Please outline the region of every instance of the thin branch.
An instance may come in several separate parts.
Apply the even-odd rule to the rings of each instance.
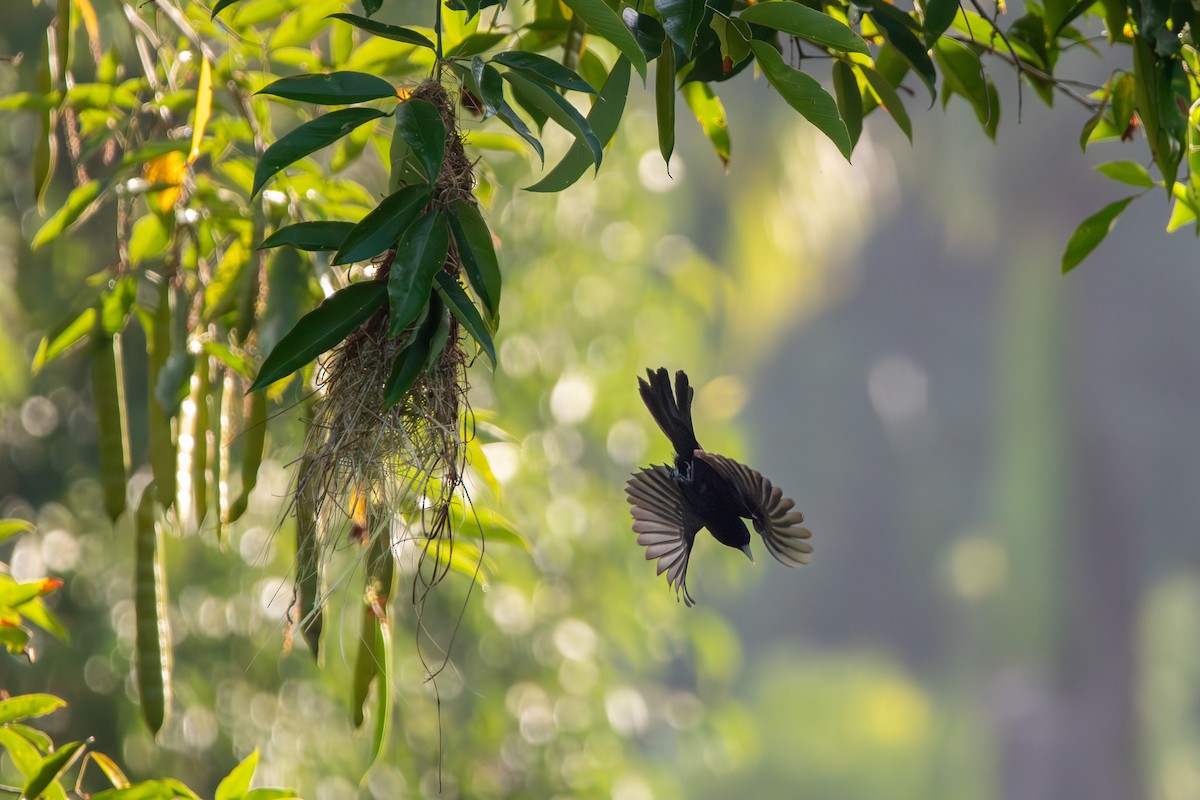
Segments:
[[[952,38],[965,44],[971,44],[981,47],[988,53],[1001,59],[1017,70],[1019,80],[1021,76],[1025,74],[1052,84],[1054,88],[1063,94],[1091,111],[1095,111],[1099,105],[1098,101],[1092,99],[1074,90],[1071,85],[1097,90],[1101,87],[1079,81],[1060,79],[1024,62],[1010,50],[1006,52],[1001,49],[974,39],[957,36]]]

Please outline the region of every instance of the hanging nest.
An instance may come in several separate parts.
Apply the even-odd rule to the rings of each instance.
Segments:
[[[390,335],[389,308],[385,305],[318,365],[315,380],[317,392],[304,449],[293,485],[293,512],[297,517],[297,609],[292,613],[316,654],[326,596],[320,577],[333,549],[350,542],[360,544],[367,575],[365,603],[381,621],[385,621],[395,555],[413,554],[413,601],[420,613],[427,592],[446,575],[450,562],[452,506],[462,487],[470,415],[466,369],[470,358],[460,322],[433,294],[424,313],[397,336]],[[456,203],[475,203],[473,165],[465,154],[450,97],[440,82],[430,79],[413,90],[409,98],[428,102],[438,110],[447,131],[444,162],[434,184],[428,211],[447,211]],[[396,403],[385,408],[385,387],[399,355],[414,342],[428,316],[436,314],[439,334],[414,382]],[[458,281],[463,266],[452,236],[443,271]],[[377,278],[387,280],[396,254],[393,248],[377,264]]]

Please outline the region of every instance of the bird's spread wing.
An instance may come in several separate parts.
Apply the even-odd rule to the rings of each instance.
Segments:
[[[739,512],[752,519],[756,530],[762,535],[767,548],[776,559],[786,565],[794,567],[809,563],[812,547],[808,541],[812,532],[800,526],[803,516],[801,512],[792,510],[795,504],[758,472],[732,459],[697,449],[694,455],[706,462],[733,485],[743,507]]]
[[[694,602],[687,589],[686,576],[688,562],[695,537],[702,524],[686,505],[669,467],[658,465],[642,470],[631,477],[626,486],[627,499],[632,506],[633,530],[638,534],[637,543],[646,547],[646,560],[658,559],[657,568],[658,575],[666,572],[669,583],[690,607]]]

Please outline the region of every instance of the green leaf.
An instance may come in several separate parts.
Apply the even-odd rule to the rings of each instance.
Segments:
[[[386,24],[368,18],[346,13],[335,13],[326,17],[346,22],[360,29],[379,37],[435,50],[435,44],[425,36],[413,30],[403,27]]]
[[[488,64],[478,55],[472,58],[472,74],[485,109],[484,120],[496,114],[504,104],[503,84],[500,72]]]
[[[481,346],[488,357],[493,367],[497,364],[494,344],[483,320],[478,311],[459,282],[443,271],[439,271],[436,276],[436,289],[453,314]]]
[[[1109,178],[1138,188],[1153,188],[1156,184],[1147,169],[1137,162],[1129,161],[1115,161],[1101,164],[1093,167],[1099,172]]]
[[[0,543],[16,535],[34,531],[35,527],[31,522],[21,519],[0,519]],[[3,724],[4,720],[0,719],[0,724]],[[2,707],[2,701],[0,701],[0,707]]]
[[[544,150],[539,140],[533,136],[528,127],[506,101],[500,105],[496,115],[507,125],[527,142],[537,153],[541,162],[544,163]]]
[[[251,196],[255,196],[266,182],[276,173],[298,160],[336,141],[361,125],[384,116],[385,112],[371,108],[347,108],[327,113],[294,129],[269,147],[263,154],[256,167]]]
[[[374,280],[351,284],[325,299],[318,307],[301,318],[296,324],[275,346],[265,360],[248,392],[253,392],[290,375],[336,345],[368,319],[387,300],[387,288],[384,281]]]
[[[603,146],[584,117],[572,104],[553,89],[543,84],[529,80],[514,72],[508,72],[502,77],[515,87],[520,86],[529,100],[537,109],[573,135],[577,142],[585,144],[590,152],[594,163],[598,167],[603,159]]]
[[[494,328],[499,315],[502,282],[501,274],[490,231],[477,206],[470,201],[458,201],[448,218],[463,267],[472,286],[482,301]]]
[[[32,369],[35,374],[47,364],[61,355],[86,337],[93,329],[97,312],[96,308],[92,306],[84,310],[68,324],[62,327],[61,331],[42,340],[33,358]]]
[[[621,10],[622,20],[638,44],[644,56],[648,62],[659,56],[666,36],[662,23],[656,18],[650,15],[640,13],[632,8],[626,7]]]
[[[835,101],[812,77],[785,64],[777,50],[771,44],[753,40],[750,45],[767,79],[793,108],[833,141],[845,158],[849,160],[853,149],[848,130],[840,115]]]
[[[83,752],[85,745],[83,741],[69,743],[58,748],[55,752],[44,757],[35,774],[29,778],[22,791],[21,796],[30,800],[35,800],[41,796]]]
[[[931,94],[931,98],[936,99],[936,70],[926,47],[917,37],[914,31],[915,22],[909,15],[891,5],[884,0],[855,0],[856,4],[867,10],[871,19],[881,31],[886,39],[910,65],[927,86]]]
[[[935,57],[941,66],[944,80],[943,89],[943,107],[947,103],[950,95],[959,94],[970,102],[980,123],[989,137],[994,139],[1000,112],[998,97],[986,77],[978,54],[969,46],[948,37],[937,40],[934,49]]]
[[[474,33],[469,35],[448,50],[445,54],[445,59],[460,58],[468,58],[488,51],[508,38],[510,34],[498,32]]]
[[[469,538],[484,541],[487,547],[499,543],[511,545],[530,553],[532,549],[528,542],[518,529],[514,523],[490,509],[482,506],[474,506],[468,510],[466,505],[456,497],[451,506],[451,520],[452,528],[456,534]]]
[[[346,221],[308,221],[285,226],[277,230],[265,239],[256,249],[261,250],[287,245],[303,251],[336,251],[356,225]]]
[[[128,249],[130,262],[135,265],[156,258],[166,252],[171,242],[171,235],[163,219],[157,214],[149,214],[140,218],[133,224],[130,236]]]
[[[566,67],[551,59],[536,53],[520,51],[510,51],[496,54],[491,61],[518,71],[536,80],[565,89],[595,94],[595,90],[573,70]]]
[[[587,117],[587,122],[593,133],[602,145],[606,145],[615,133],[623,113],[628,92],[631,65],[627,58],[618,58]],[[526,191],[547,192],[556,192],[566,188],[579,179],[594,162],[586,145],[576,141],[560,162],[536,184],[526,187]]]
[[[90,800],[199,800],[198,796],[183,783],[175,779],[143,781],[126,788],[105,790],[91,796]]]
[[[259,751],[255,749],[225,777],[220,782],[215,793],[214,800],[242,800],[249,790],[251,781],[259,760]]]
[[[433,342],[438,331],[448,319],[445,307],[438,294],[434,294],[429,297],[425,318],[411,340],[397,355],[384,388],[382,410],[390,408],[402,400],[406,393],[411,389],[430,356]],[[448,335],[448,324],[445,331]]]
[[[349,232],[331,261],[334,266],[371,259],[395,245],[400,236],[419,215],[430,200],[431,188],[427,183],[405,187],[387,197]]]
[[[760,2],[746,8],[739,16],[741,20],[797,36],[819,45],[833,49],[871,55],[865,41],[845,24],[820,11],[815,10],[799,3],[785,0],[784,2]]]
[[[397,99],[396,88],[389,82],[372,74],[350,71],[337,71],[326,74],[304,74],[278,79],[255,93],[270,95],[303,102],[329,105],[350,104],[388,98]]]
[[[923,27],[926,43],[932,46],[951,25],[959,10],[961,0],[926,0]],[[1086,0],[1091,3],[1096,0]]]
[[[1100,211],[1084,220],[1072,235],[1062,258],[1062,274],[1068,273],[1080,263],[1108,236],[1120,215],[1125,209],[1138,195],[1133,195],[1109,204]]]
[[[660,153],[669,170],[670,161],[675,142],[675,121],[676,99],[675,74],[675,44],[669,39],[664,41],[658,64],[656,68],[655,89],[656,120]]]
[[[1111,100],[1114,126],[1122,133],[1129,128],[1137,103],[1135,78],[1130,72],[1117,72],[1112,80]]]
[[[433,184],[439,173],[445,156],[446,128],[440,114],[434,105],[424,100],[413,98],[401,103],[395,113],[397,134],[407,143],[429,182]]]
[[[219,0],[213,7],[211,13],[211,18],[215,18],[218,13],[234,3],[239,2],[239,0]]]
[[[66,701],[56,696],[47,694],[27,694],[14,697],[0,701],[0,725],[6,725],[21,720],[43,716],[67,705]]]
[[[449,233],[444,214],[440,211],[426,213],[415,221],[400,238],[391,267],[387,286],[390,314],[389,332],[392,337],[397,336],[414,321],[428,302],[435,274],[442,269],[448,255]]]
[[[714,148],[723,165],[727,167],[731,156],[731,143],[726,114],[722,103],[706,82],[687,82],[679,89],[701,128],[704,134]]]
[[[654,6],[663,19],[663,25],[670,40],[680,47],[686,57],[691,56],[699,29],[706,12],[706,3],[702,0],[655,0]]]
[[[69,228],[98,198],[104,185],[101,181],[92,180],[71,191],[63,205],[45,222],[35,235],[30,245],[31,249],[35,250],[56,238]]]
[[[861,133],[863,116],[862,97],[855,74],[852,67],[844,61],[839,60],[834,63],[832,75],[839,114],[845,123],[851,142],[852,146],[856,144]]]
[[[647,64],[644,54],[618,14],[603,0],[563,0],[573,13],[582,18],[595,33],[611,42],[628,60],[645,82],[647,74]]]
[[[1172,193],[1175,201],[1172,208],[1172,212],[1165,230],[1170,233],[1188,224],[1196,224],[1200,211],[1193,197],[1189,196],[1188,188],[1185,184],[1177,182],[1172,188]]]
[[[865,66],[861,68],[870,88],[878,102],[889,114],[911,143],[912,139],[912,126],[903,102],[894,88],[884,77],[874,70]]]

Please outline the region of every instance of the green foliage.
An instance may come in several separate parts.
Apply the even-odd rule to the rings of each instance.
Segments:
[[[170,702],[170,642],[160,526],[168,516],[181,528],[224,527],[249,511],[266,451],[267,418],[311,388],[284,381],[378,318],[396,345],[376,411],[401,407],[462,331],[496,365],[502,290],[514,267],[500,262],[485,199],[528,181],[527,165],[512,158],[513,143],[554,164],[527,188],[532,193],[560,193],[600,166],[625,117],[633,72],[646,81],[653,61],[658,151],[669,162],[677,138],[676,91],[681,95],[722,164],[733,156],[730,121],[716,89],[751,67],[849,161],[870,113],[881,107],[911,141],[912,123],[903,101],[911,75],[944,104],[961,96],[993,139],[1002,111],[990,65],[1009,65],[1046,103],[1063,96],[1091,110],[1080,143],[1144,134],[1155,175],[1134,159],[1105,164],[1101,174],[1139,189],[1161,188],[1175,200],[1168,228],[1196,225],[1200,202],[1196,73],[1200,72],[1190,10],[1179,5],[1049,2],[1004,25],[1001,14],[936,0],[906,10],[883,0],[735,3],[670,0],[636,6],[592,0],[521,4],[457,0],[438,6],[433,29],[376,20],[382,0],[363,0],[361,17],[347,3],[280,0],[218,0],[210,5],[118,2],[120,12],[98,17],[87,0],[61,2],[44,51],[20,67],[24,89],[0,100],[0,112],[27,115],[37,138],[31,166],[32,201],[49,207],[29,244],[36,249],[60,244],[92,220],[113,230],[114,262],[92,264],[80,297],[33,357],[39,371],[77,349],[89,354],[103,468],[105,513],[115,523],[125,518],[133,475],[149,464],[155,493],[144,492],[132,526],[137,548],[136,596],[138,688],[149,728],[164,726]],[[377,692],[371,763],[386,749],[393,693],[387,615],[365,603],[353,695],[357,723],[364,722],[369,691]],[[29,653],[30,623],[62,636],[61,626],[29,586],[0,582],[0,636],[11,653]],[[1088,95],[1056,73],[1063,51],[1089,42],[1084,29],[1103,25],[1122,63]],[[314,653],[323,623],[320,554],[310,539],[318,511],[297,499],[303,571],[295,580]],[[27,737],[18,764],[35,790],[56,786],[84,744],[51,749]],[[1065,250],[1062,271],[1073,269],[1104,240],[1135,195],[1111,203],[1079,225]],[[464,574],[484,568],[484,536],[433,558]],[[148,424],[134,453],[124,389],[132,382]],[[252,797],[246,764],[217,791],[220,797]],[[511,545],[524,540],[485,513],[478,526]],[[808,67],[832,60],[832,94]],[[126,335],[146,338],[146,353],[123,350]],[[571,137],[561,154],[549,126]],[[311,113],[304,105],[349,106]],[[144,791],[176,792],[168,781]]]

